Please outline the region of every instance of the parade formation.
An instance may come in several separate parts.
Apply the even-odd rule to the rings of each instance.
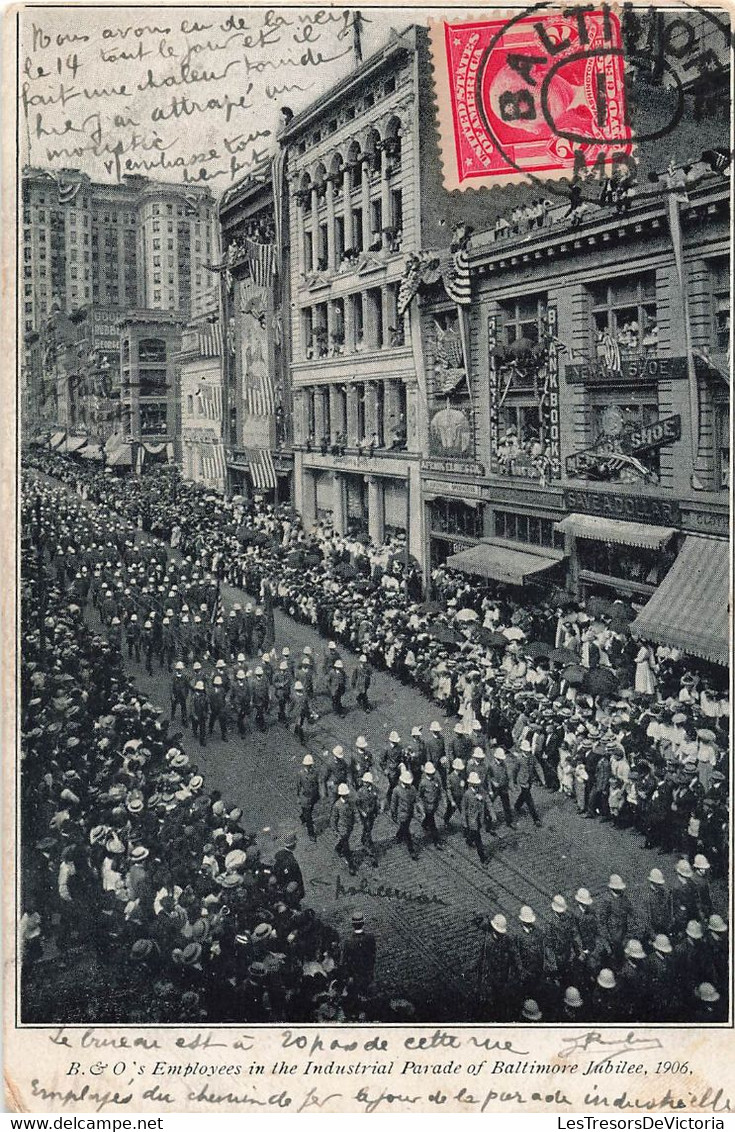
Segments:
[[[550,803],[556,819],[604,825],[611,843],[658,851],[633,878],[610,856],[608,881],[601,891],[558,861],[557,888],[531,903],[478,900],[472,926],[480,945],[460,975],[467,994],[455,1017],[484,1021],[719,1021],[728,1016],[729,953],[727,907],[729,705],[725,673],[680,652],[631,639],[626,603],[576,602],[561,593],[527,604],[510,586],[473,584],[443,567],[433,572],[431,601],[422,601],[416,567],[399,539],[377,547],[319,526],[307,533],[292,509],[208,497],[171,470],[124,480],[41,450],[28,450],[22,490],[21,824],[25,862],[21,929],[26,1020],[44,1017],[50,997],[57,1022],[96,1020],[225,1021],[395,1020],[432,1017],[431,986],[423,999],[383,985],[381,963],[389,964],[394,941],[374,930],[364,902],[354,897],[341,927],[304,870],[304,853],[317,853],[370,890],[386,868],[450,869],[460,846],[463,864],[487,893],[509,845],[536,839],[543,850]],[[210,750],[234,743],[241,797],[273,773],[291,820],[258,833],[246,806],[232,806],[219,788]],[[410,725],[376,725],[377,672],[409,690],[416,713]],[[297,644],[276,627],[276,612],[318,632],[320,644]],[[267,737],[278,734],[301,749],[297,759],[275,761]],[[149,677],[168,689],[165,703],[140,690]]]

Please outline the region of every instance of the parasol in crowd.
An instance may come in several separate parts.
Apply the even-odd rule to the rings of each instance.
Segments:
[[[550,646],[541,642],[530,642],[525,648],[525,655],[530,657],[535,660],[542,659],[549,659],[549,655],[552,650]]]
[[[585,685],[588,674],[588,671],[580,665],[576,664],[570,664],[562,670],[562,679],[569,685],[573,687],[581,687]]]
[[[431,626],[432,635],[435,639],[444,644],[459,644],[463,642],[463,639],[459,633],[449,626],[441,623],[436,623]]]
[[[455,620],[461,622],[473,622],[478,620],[478,614],[473,608],[462,608],[455,614]]]
[[[548,657],[551,662],[558,664],[573,664],[578,661],[578,657],[576,653],[565,647],[556,647],[550,651]]]
[[[502,630],[502,634],[506,639],[508,641],[519,641],[524,639],[526,635],[524,631],[517,626],[512,626]]]
[[[505,648],[508,642],[502,633],[485,628],[479,630],[479,640],[484,646],[492,648]]]
[[[441,613],[443,609],[442,605],[435,601],[427,601],[418,606],[418,612],[421,614],[426,614],[431,615]]]
[[[598,667],[587,672],[585,683],[586,689],[595,696],[605,696],[610,695],[618,689],[619,682],[616,673],[611,668],[603,667]]]

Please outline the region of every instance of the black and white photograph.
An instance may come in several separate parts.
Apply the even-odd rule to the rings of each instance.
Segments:
[[[17,1027],[192,1027],[385,1026],[556,1027],[726,1026],[730,1021],[731,28],[730,11],[712,6],[462,9],[66,5],[21,5],[6,25],[17,36],[16,241],[18,603],[15,792],[15,1015]]]

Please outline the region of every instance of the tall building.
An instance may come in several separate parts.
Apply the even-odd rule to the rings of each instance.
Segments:
[[[69,407],[70,387],[57,383],[61,321],[92,311],[92,320],[85,329],[94,368],[100,359],[93,329],[109,311],[110,327],[129,311],[170,312],[181,325],[205,307],[217,290],[217,279],[204,267],[217,257],[216,205],[208,187],[160,184],[142,176],[127,176],[121,184],[96,184],[85,174],[69,169],[56,172],[26,168],[22,182],[22,331],[24,335],[24,423],[30,434],[51,424],[66,428],[76,419]],[[88,415],[114,421],[114,404],[101,408],[98,401],[109,396],[97,392],[97,405],[81,411],[80,423],[89,424]],[[103,358],[105,383],[92,382],[92,387],[103,391],[107,383],[107,357]],[[89,372],[76,382],[77,395],[87,387]],[[113,399],[119,387],[120,371],[113,373]],[[137,420],[137,413],[127,413],[128,422]],[[119,338],[113,351],[118,354]]]
[[[283,157],[281,152],[261,162],[223,196],[219,207],[223,253],[222,296],[225,331],[225,432],[228,486],[233,493],[258,494],[283,502],[292,498],[293,455],[291,422],[290,339],[288,200],[284,196]]]
[[[23,330],[27,333],[39,329],[56,305],[67,314],[94,301],[98,307],[176,310],[184,315],[193,314],[217,285],[202,267],[216,256],[216,205],[208,187],[158,183],[139,175],[127,176],[121,184],[93,183],[86,174],[73,170],[51,171],[27,168],[22,177]]]
[[[453,231],[446,220],[480,223],[487,207],[478,194],[450,195],[443,189],[433,124],[434,96],[426,30],[413,26],[401,34],[393,33],[389,43],[287,124],[279,140],[286,151],[290,198],[291,364],[295,466],[294,499],[307,525],[317,520],[331,523],[337,531],[356,530],[380,544],[390,532],[407,532],[411,552],[420,559],[424,540],[420,479],[422,456],[428,444],[428,411],[420,317],[416,303],[410,310],[402,303],[401,288],[406,261],[431,249],[445,268]]]

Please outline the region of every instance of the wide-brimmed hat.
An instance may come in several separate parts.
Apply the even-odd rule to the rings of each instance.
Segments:
[[[536,916],[532,908],[528,904],[521,907],[519,914],[519,920],[525,924],[532,924],[536,922]]]

